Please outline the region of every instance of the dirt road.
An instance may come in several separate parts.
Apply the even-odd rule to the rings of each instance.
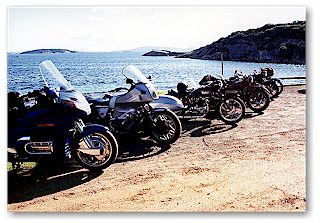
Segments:
[[[264,114],[258,115],[247,110],[246,118],[234,126],[225,125],[221,120],[195,120],[183,124],[183,133],[180,139],[169,148],[159,148],[150,141],[137,142],[129,139],[120,141],[121,156],[118,161],[101,173],[90,173],[72,163],[62,163],[55,167],[43,164],[19,179],[15,185],[9,185],[8,211],[15,212],[103,212],[107,211],[118,212],[158,212],[193,212],[240,211],[263,211],[300,212],[306,210],[306,94],[297,92],[306,88],[304,86],[286,87],[280,97],[274,100]]]

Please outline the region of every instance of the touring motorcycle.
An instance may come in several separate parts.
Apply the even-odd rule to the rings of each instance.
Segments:
[[[68,159],[72,157],[82,166],[90,170],[100,170],[105,168],[112,164],[117,157],[118,151],[118,145],[112,133],[104,126],[96,124],[85,125],[82,119],[91,113],[91,109],[85,97],[70,84],[62,75],[51,61],[47,60],[40,63],[39,70],[45,84],[44,88],[39,90],[35,90],[23,96],[17,92],[8,92],[8,161],[12,163],[14,168],[19,168],[21,162],[30,161],[37,161],[41,158],[46,157]]]
[[[243,118],[245,111],[245,106],[242,100],[236,95],[234,91],[225,91],[223,83],[222,78],[214,76],[207,75],[199,82],[200,86],[193,88],[186,84],[182,82],[177,84],[177,91],[171,89],[167,92],[169,96],[164,96],[160,97],[159,101],[163,104],[174,104],[174,99],[170,98],[170,95],[180,99],[182,101],[183,107],[177,105],[175,111],[179,118],[186,119],[199,118],[206,117],[210,111],[215,111],[224,122],[228,124],[233,124],[239,122]],[[176,102],[175,104],[180,104]]]
[[[133,65],[130,65],[123,68],[122,73],[126,79],[126,83],[130,85],[130,88],[120,87],[113,90],[113,95],[109,94],[105,94],[102,98],[98,98],[90,96],[86,97],[91,106],[92,112],[88,118],[88,122],[97,122],[102,123],[108,126],[114,134],[137,133],[143,136],[151,136],[154,140],[160,144],[170,144],[176,141],[179,137],[181,133],[181,124],[179,118],[170,109],[162,107],[153,107],[149,104],[151,102],[159,97],[154,86],[151,82],[138,68]]]

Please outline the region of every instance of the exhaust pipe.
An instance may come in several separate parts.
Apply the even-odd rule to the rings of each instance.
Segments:
[[[53,150],[53,142],[51,141],[47,141],[49,142],[30,142],[26,144],[25,145],[24,147],[26,152],[32,155],[48,155],[52,154]]]

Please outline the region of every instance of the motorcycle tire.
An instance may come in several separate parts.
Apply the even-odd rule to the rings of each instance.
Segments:
[[[174,143],[180,136],[182,130],[181,123],[179,119],[175,113],[170,110],[163,110],[161,111],[155,111],[154,114],[153,119],[155,120],[155,124],[156,126],[151,129],[151,136],[155,141],[161,145],[168,145]]]
[[[271,81],[274,81],[278,87],[279,90],[278,93],[274,96],[277,97],[282,93],[284,85],[283,84],[280,79],[274,78],[272,78]]]
[[[248,107],[253,111],[259,113],[265,110],[269,106],[270,102],[270,98],[268,94],[265,90],[261,89],[253,92],[248,95],[247,102]]]
[[[92,146],[95,148],[103,147],[103,155],[92,155],[83,153],[76,148],[73,152],[73,156],[77,162],[79,164],[83,167],[87,169],[95,171],[96,170],[101,170],[106,168],[112,164],[116,159],[118,155],[118,145],[116,139],[110,131],[106,131],[102,132],[97,131],[85,136],[84,136],[79,140],[78,144],[79,148],[84,147],[88,148],[92,147],[86,143],[84,139],[85,137],[89,137],[92,143]]]
[[[245,112],[245,106],[242,100],[238,98],[228,98],[230,99],[226,99],[221,102],[218,108],[218,112],[220,119],[224,121],[227,124],[234,124],[242,120],[244,116]]]
[[[262,84],[266,87],[271,98],[275,98],[278,97],[280,89],[279,88],[276,82],[272,80],[270,80],[265,82]]]

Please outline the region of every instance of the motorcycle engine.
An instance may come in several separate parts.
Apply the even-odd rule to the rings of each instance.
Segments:
[[[197,100],[193,100],[192,105],[191,105],[186,113],[186,115],[197,116],[201,116],[207,114],[209,110],[209,106],[205,99],[204,99],[200,97],[198,98],[195,99]]]
[[[110,119],[109,124],[112,129],[117,132],[129,131],[134,125],[136,113],[136,109],[134,108],[132,108],[128,110],[126,109],[116,108],[114,112],[113,118]]]

